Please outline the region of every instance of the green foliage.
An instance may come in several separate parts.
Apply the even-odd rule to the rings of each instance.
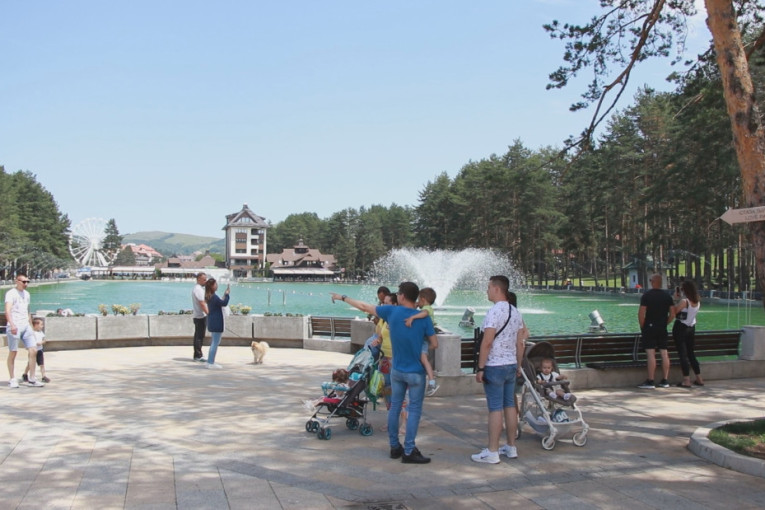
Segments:
[[[730,423],[716,429],[711,430],[709,434],[709,439],[713,442],[742,455],[755,456],[762,456],[761,450],[765,443],[765,420],[759,419],[760,420],[745,421]]]
[[[107,255],[107,259],[110,259],[118,254],[122,245],[122,237],[119,233],[115,220],[113,218],[108,221],[104,231],[105,235],[104,239],[102,242],[102,249]]]
[[[136,259],[135,255],[133,251],[130,247],[126,247],[119,252],[113,263],[114,266],[134,266],[136,263]]]
[[[61,213],[52,195],[36,180],[36,176],[30,172],[6,173],[4,167],[0,166],[0,212],[0,269],[4,278],[9,278],[13,272],[22,271],[34,278],[52,276],[53,271],[68,267],[73,263],[68,251],[68,233],[70,222],[67,216]]]

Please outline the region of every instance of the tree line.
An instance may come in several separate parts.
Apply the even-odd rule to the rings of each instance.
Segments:
[[[651,271],[667,272],[673,279],[692,278],[704,288],[752,291],[755,267],[753,247],[746,226],[729,226],[718,219],[725,209],[743,207],[741,179],[717,68],[710,58],[679,79],[676,91],[659,93],[646,87],[639,91],[632,105],[612,115],[590,149],[572,158],[553,146],[532,150],[516,139],[505,153],[466,163],[453,179],[445,172],[423,186],[416,206],[380,205],[340,211],[323,220],[313,213],[293,214],[269,230],[269,252],[279,252],[302,239],[308,245],[333,254],[350,277],[364,277],[377,259],[396,247],[418,247],[434,249],[493,248],[507,255],[530,284],[554,284],[586,277],[603,286],[626,286],[626,268],[636,268],[643,282]],[[750,60],[751,73],[761,91],[765,76],[765,59],[761,53]]]
[[[38,182],[34,174],[24,171],[6,173],[5,168],[0,165],[0,236],[0,279],[9,279],[18,272],[24,272],[33,278],[48,277],[51,271],[71,265],[71,257],[68,251],[68,233],[71,225],[68,216],[61,212],[53,196]]]

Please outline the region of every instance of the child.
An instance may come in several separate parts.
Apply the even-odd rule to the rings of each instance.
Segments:
[[[32,323],[33,333],[35,337],[37,347],[36,362],[40,370],[42,382],[49,384],[50,380],[46,375],[44,360],[43,346],[45,334],[42,330],[43,328],[43,320],[40,318],[33,318]],[[29,365],[27,364],[22,377],[24,382],[28,382]]]
[[[324,396],[314,400],[308,400],[304,401],[304,406],[313,413],[315,407],[322,403],[333,404],[339,403],[345,393],[349,388],[349,374],[347,370],[343,369],[337,369],[332,374],[332,382],[328,382],[322,383],[322,388]]]
[[[421,288],[418,298],[417,305],[422,311],[406,319],[404,324],[408,327],[411,327],[412,321],[430,316],[437,333],[441,331],[436,326],[432,304],[436,301],[436,294],[435,290],[429,287]],[[421,362],[426,371],[428,382],[426,393],[427,397],[434,395],[440,386],[436,384],[434,372],[431,364],[428,358],[428,352],[430,348],[437,349],[437,344],[430,347],[429,340],[424,340],[422,345]]]
[[[564,381],[568,378],[553,371],[553,363],[552,359],[546,358],[541,361],[540,370],[537,374],[537,382],[541,384],[559,381]],[[573,403],[577,398],[568,391],[569,387],[569,382],[565,382],[558,386],[546,387],[545,390],[549,398],[555,400],[562,399],[567,402]]]

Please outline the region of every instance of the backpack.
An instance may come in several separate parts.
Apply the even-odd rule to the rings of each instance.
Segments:
[[[367,396],[373,404],[373,410],[376,410],[376,405],[379,397],[383,395],[385,385],[384,374],[375,368],[370,375],[366,391]]]

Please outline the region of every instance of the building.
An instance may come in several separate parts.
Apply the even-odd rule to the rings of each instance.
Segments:
[[[122,249],[130,248],[134,255],[135,259],[135,264],[138,266],[148,266],[163,258],[162,254],[158,252],[150,246],[143,244],[128,243],[122,246]]]
[[[275,281],[332,281],[336,275],[336,264],[334,255],[325,255],[316,249],[312,249],[305,245],[302,239],[291,249],[284,249],[281,254],[270,254],[266,256]]]
[[[254,214],[245,203],[240,211],[226,216],[226,225],[222,228],[225,232],[225,258],[226,266],[231,272],[233,278],[247,278],[255,276],[255,272],[264,268],[267,243],[267,231],[269,227],[264,218]]]

